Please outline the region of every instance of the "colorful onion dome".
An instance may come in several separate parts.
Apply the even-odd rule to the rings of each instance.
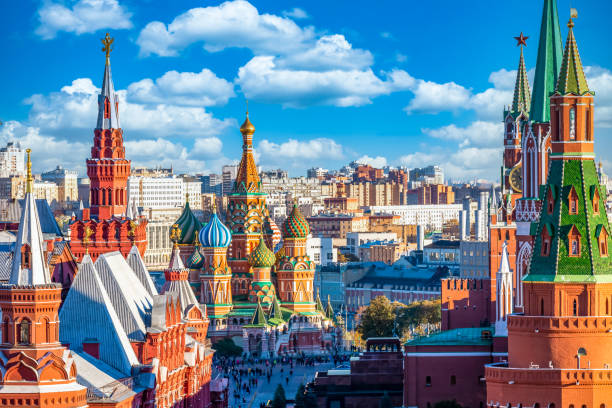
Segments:
[[[274,220],[268,215],[264,218],[264,229],[266,233],[272,237],[272,249],[276,248],[282,239],[282,235],[280,230]]]
[[[305,218],[300,211],[297,205],[298,204],[294,204],[293,209],[290,215],[283,224],[283,238],[306,238],[310,232],[308,223]]]
[[[220,220],[216,212],[216,208],[214,208],[209,223],[200,231],[199,238],[200,242],[203,247],[220,247],[225,248],[229,246],[231,241],[231,232]]]
[[[204,263],[204,259],[201,255],[199,251],[199,247],[197,245],[192,254],[189,258],[187,262],[187,267],[191,269],[200,269],[203,267]]]
[[[253,124],[251,123],[249,119],[248,112],[247,113],[246,118],[242,125],[241,124],[240,130],[242,134],[247,134],[251,135],[255,133],[255,128]]]
[[[276,259],[275,255],[266,245],[262,235],[259,242],[258,246],[252,251],[248,258],[248,262],[252,267],[261,268],[270,268],[276,263]]]
[[[196,236],[198,232],[202,229],[202,224],[192,212],[187,201],[185,205],[184,209],[180,217],[175,223],[180,230],[180,236],[176,243],[183,245],[193,245],[196,241]]]

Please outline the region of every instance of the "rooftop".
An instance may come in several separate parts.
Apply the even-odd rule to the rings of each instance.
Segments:
[[[417,338],[410,340],[405,343],[406,346],[453,346],[476,345],[486,346],[491,344],[494,333],[494,327],[479,327],[477,328],[465,328],[453,329],[436,333],[430,335]]]

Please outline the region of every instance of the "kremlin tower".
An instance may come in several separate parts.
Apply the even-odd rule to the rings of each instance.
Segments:
[[[77,383],[76,366],[71,352],[60,344],[58,315],[61,301],[62,286],[57,283],[52,283],[47,264],[42,232],[35,201],[32,191],[33,183],[30,158],[30,149],[27,149],[27,177],[26,192],[10,270],[8,283],[0,286],[0,307],[2,311],[2,342],[0,346],[0,366],[2,374],[0,378],[0,399],[2,406],[21,407],[87,407],[86,393],[87,389]]]
[[[530,126],[522,133],[521,184],[521,197],[516,201],[515,215],[517,230],[516,274],[517,290],[515,297],[515,304],[517,311],[522,310],[524,298],[521,280],[525,275],[532,252],[533,240],[531,233],[532,224],[537,222],[540,210],[541,203],[538,198],[540,185],[546,182],[549,169],[549,155],[551,151],[550,106],[550,96],[556,86],[562,61],[563,48],[558,17],[556,0],[545,0],[543,10],[533,91],[530,107],[527,113]]]
[[[90,179],[90,201],[91,215],[100,220],[106,220],[116,216],[125,215],[127,206],[127,181],[130,174],[130,161],[125,158],[125,149],[123,145],[123,133],[119,121],[119,100],[115,92],[111,74],[110,59],[110,54],[114,40],[107,34],[103,41],[106,58],[104,77],[101,92],[98,97],[98,114],[97,125],[94,131],[94,144],[91,150],[91,158],[87,160],[87,173]]]
[[[551,150],[548,176],[540,189],[540,213],[533,232],[534,247],[524,281],[524,314],[508,315],[508,362],[486,366],[487,406],[584,407],[604,407],[612,404],[610,357],[609,351],[612,346],[612,259],[609,254],[610,227],[605,209],[605,190],[599,183],[594,158],[593,111],[593,94],[588,88],[573,32],[574,22],[570,19],[568,36],[555,90],[547,105],[548,112],[540,111],[541,106],[532,104],[533,129],[549,129]],[[544,15],[550,6],[553,11],[554,2],[548,1]],[[546,49],[554,52],[555,46]]]
[[[127,181],[131,171],[130,161],[125,158],[125,149],[123,145],[123,133],[119,121],[119,99],[115,92],[110,67],[110,54],[114,40],[107,34],[102,40],[106,60],[102,88],[98,98],[98,114],[97,125],[94,131],[94,142],[91,151],[91,158],[87,159],[87,173],[90,179],[90,207],[83,210],[79,221],[74,216],[70,225],[70,248],[79,262],[87,252],[94,262],[100,254],[119,250],[125,258],[135,244],[142,256],[146,249],[146,219],[135,214],[127,201]]]

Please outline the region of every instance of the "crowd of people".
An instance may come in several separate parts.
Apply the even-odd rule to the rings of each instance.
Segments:
[[[219,357],[215,356],[213,365],[216,372],[228,378],[230,382],[233,401],[232,407],[244,408],[248,406],[261,383],[271,384],[272,380],[280,378],[280,382],[288,386],[291,378],[294,374],[295,367],[313,367],[325,363],[333,363],[334,367],[348,361],[350,354],[340,354],[308,356],[304,354],[293,356],[284,356],[273,358],[259,358],[247,356],[233,357]],[[261,402],[260,408],[266,407],[265,403]]]

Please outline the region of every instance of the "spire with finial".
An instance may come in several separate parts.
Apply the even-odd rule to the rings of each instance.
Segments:
[[[33,193],[33,179],[32,172],[31,153],[31,149],[27,148],[29,149],[26,149],[27,158],[26,167],[27,171],[26,184],[26,193]]]
[[[550,122],[550,104],[549,97],[554,91],[557,81],[562,60],[563,50],[563,46],[557,10],[557,5],[556,0],[544,0],[544,4],[538,49],[538,53],[531,101],[530,116],[530,120],[539,123]]]
[[[521,113],[529,114],[529,111],[531,103],[531,96],[528,78],[524,60],[523,47],[526,46],[526,40],[530,37],[524,36],[522,31],[518,37],[514,37],[517,41],[520,48],[520,56],[515,87],[514,92],[514,96],[511,110],[512,114],[517,115]]]
[[[39,218],[38,211],[32,189],[32,183],[31,160],[30,156],[31,150],[27,148],[27,180],[26,193],[24,201],[14,248],[11,271],[9,278],[8,283],[14,285],[42,285],[51,283],[49,272],[44,251],[44,242]]]
[[[174,223],[176,224],[173,224],[170,230],[170,236],[169,234],[170,239],[173,243],[173,247],[174,249],[178,248],[178,243],[180,240],[181,234],[181,230],[178,224]]]
[[[255,129],[249,118],[248,104],[247,102],[246,119],[240,128],[243,138],[243,151],[240,163],[238,167],[237,174],[234,186],[234,192],[240,192],[257,193],[261,192],[261,183],[253,155],[253,136]]]
[[[573,8],[567,25],[569,29],[558,82],[556,89],[556,93],[560,95],[568,95],[568,94],[581,96],[591,92],[588,87],[587,81],[585,76],[573,30],[574,25],[573,18],[577,18],[577,12]]]
[[[114,39],[110,37],[109,33],[106,33],[106,36],[101,40],[104,46],[102,50],[105,54],[106,59],[103,83],[100,95],[98,97],[98,106],[99,110],[98,115],[97,128],[106,130],[109,129],[120,129],[118,110],[118,98],[115,92],[112,77],[110,65],[110,52],[114,49],[112,46]]]

